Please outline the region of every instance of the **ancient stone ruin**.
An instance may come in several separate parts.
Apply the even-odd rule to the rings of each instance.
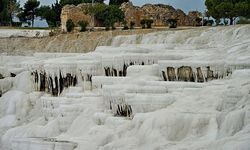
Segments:
[[[87,21],[90,25],[92,22],[92,20],[91,15],[88,14],[88,10],[91,6],[91,4],[86,3],[82,3],[77,6],[73,5],[67,5],[63,7],[61,14],[61,25],[62,31],[66,31],[66,24],[67,20],[71,19],[77,27],[79,21]],[[98,21],[99,20],[95,20],[95,26],[101,26]]]
[[[178,26],[190,26],[194,24],[196,17],[201,17],[201,13],[193,11],[193,12],[189,14],[192,14],[192,16],[186,15],[182,10],[173,8],[173,7],[169,5],[157,4],[146,4],[141,7],[134,6],[131,1],[126,3],[121,4],[121,8],[125,14],[125,18],[127,22],[131,22],[131,21],[135,22],[136,26],[140,26],[140,21],[143,19],[153,19],[154,21],[153,25],[156,26],[166,26],[167,24],[167,20],[170,19],[176,19],[177,21]]]

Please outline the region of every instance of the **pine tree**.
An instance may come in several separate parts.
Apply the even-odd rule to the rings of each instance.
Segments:
[[[35,14],[36,15],[37,15],[37,11],[38,7],[40,4],[40,2],[36,0],[28,0],[24,5],[24,12],[23,12],[25,17],[26,17],[27,20],[31,20],[32,24],[32,28],[34,25]]]
[[[58,2],[58,0],[56,0],[56,2],[53,6],[52,4],[52,9],[55,13],[56,15],[55,19],[56,18],[55,22],[56,20],[56,26],[59,26],[61,22],[61,15],[60,17],[62,9],[61,3],[60,5]]]
[[[126,2],[129,2],[129,0],[110,0],[109,3],[109,5],[119,5],[119,7],[122,3]]]
[[[4,24],[11,24],[12,18],[13,13],[19,9],[19,2],[18,4],[16,0],[0,0],[0,22]]]

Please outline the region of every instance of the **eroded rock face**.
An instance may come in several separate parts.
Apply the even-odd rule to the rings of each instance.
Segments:
[[[177,22],[178,26],[189,26],[194,24],[195,20],[196,17],[200,17],[202,15],[199,13],[190,13],[191,16],[185,14],[182,10],[178,9],[177,10],[171,6],[170,5],[156,4],[155,5],[151,4],[147,4],[141,7],[133,6],[132,2],[126,2],[128,3],[123,3],[120,7],[125,14],[125,18],[128,23],[132,21],[136,23],[135,24],[136,26],[140,26],[140,21],[143,19],[153,19],[154,21],[153,25],[156,26],[166,26],[167,24],[167,20],[170,19],[177,19]]]
[[[175,68],[171,67],[167,67],[167,73],[169,82],[170,81],[176,81],[176,79]]]
[[[197,67],[197,68],[193,70],[192,67],[188,66],[182,66],[180,67],[167,67],[165,71],[165,69],[161,71],[163,80],[166,81],[178,81],[193,82],[197,82],[201,83],[210,81],[216,79],[223,78],[223,75],[221,75],[209,66],[205,67]],[[229,74],[225,75],[228,76]]]
[[[201,19],[202,13],[201,12],[195,11],[190,11],[188,14],[189,18],[194,21],[192,23],[191,25],[194,26],[201,26],[202,24],[200,21],[199,23],[195,21],[197,17],[200,17]]]
[[[76,25],[77,25],[79,21],[86,21],[90,23],[91,21],[91,16],[87,14],[87,12],[88,8],[92,5],[90,4],[86,4],[82,3],[84,4],[79,4],[78,6],[72,5],[67,5],[62,8],[61,17],[61,22],[62,30],[66,32],[67,31],[66,26],[66,24],[67,20],[71,19],[74,23]]]
[[[36,91],[40,91],[49,93],[53,95],[54,96],[58,96],[62,93],[64,89],[69,87],[72,86],[76,86],[77,82],[77,76],[69,73],[68,72],[64,78],[60,72],[59,76],[55,76],[53,77],[49,75],[48,75],[44,72],[37,73],[39,72],[37,71],[33,72],[31,74],[33,77],[35,88]],[[93,82],[92,81],[92,74],[87,81]]]
[[[178,69],[177,73],[178,71],[178,80],[181,81],[189,81],[194,82],[195,81],[194,78],[192,68],[188,66],[183,66],[179,68]]]
[[[197,82],[204,82],[204,77],[200,66],[199,68],[198,66],[197,71]]]
[[[0,75],[0,79],[4,79],[4,77],[1,73]]]

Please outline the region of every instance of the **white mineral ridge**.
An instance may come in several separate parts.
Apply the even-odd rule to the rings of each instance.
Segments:
[[[118,36],[113,39],[110,46],[97,47],[96,51],[85,54],[63,54],[37,53],[32,56],[0,56],[0,72],[5,78],[0,80],[0,89],[4,93],[0,99],[0,149],[9,150],[121,150],[229,150],[250,150],[250,25],[244,25],[240,26],[201,28],[179,31],[163,31],[142,35]],[[205,73],[204,67],[210,66],[212,70],[224,77],[219,79],[202,83],[177,81],[171,82],[163,81],[162,71],[166,71],[167,67],[179,67],[188,65],[194,70],[200,66]],[[59,97],[55,97],[43,92],[33,92],[39,88],[40,83],[34,84],[34,80],[31,76],[31,72],[36,70],[40,73],[46,72],[46,74],[53,77],[69,73],[77,76],[78,82],[77,86],[65,89]],[[131,117],[118,117],[114,115],[117,104],[130,104],[134,112]],[[104,67],[118,71],[123,69],[125,64],[134,63],[127,68],[127,77],[105,77]],[[21,36],[35,37],[37,31],[22,32],[18,31],[0,30],[0,37]],[[88,75],[93,75],[92,82],[86,81]],[[18,75],[14,78],[9,77],[11,72]]]
[[[36,30],[20,29],[0,29],[0,38],[16,37],[40,37],[49,36],[49,32],[51,31],[47,30]]]

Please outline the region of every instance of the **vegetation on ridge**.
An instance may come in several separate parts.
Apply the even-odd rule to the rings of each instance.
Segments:
[[[13,23],[12,18],[13,14],[18,11],[20,6],[19,2],[16,1],[18,0],[0,0],[0,26],[3,25],[11,25]]]
[[[242,16],[240,17],[245,17],[250,18],[250,0],[206,0],[205,3],[206,6],[208,10],[207,14],[217,20],[218,23],[221,18],[228,18],[230,21],[230,25],[232,25],[236,18]]]

